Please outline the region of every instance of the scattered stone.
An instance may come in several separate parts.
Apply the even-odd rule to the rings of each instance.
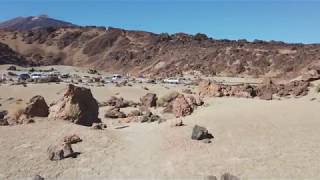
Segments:
[[[42,96],[33,96],[35,97],[31,98],[24,112],[27,116],[28,117],[47,117],[49,114],[49,108],[45,100]]]
[[[220,178],[220,180],[239,180],[241,179],[229,173],[224,173]]]
[[[132,111],[129,113],[128,113],[127,117],[140,116],[142,115],[142,112],[138,110],[134,110]]]
[[[5,117],[8,113],[9,112],[2,110],[4,111],[0,111],[0,126],[5,126],[9,125],[8,120],[7,122],[7,118],[6,120]]]
[[[35,175],[33,179],[34,180],[44,180],[44,178],[43,177],[39,175]]]
[[[71,146],[71,144],[65,143],[64,143],[60,145],[49,146],[47,150],[48,156],[50,161],[56,161],[61,160],[65,158],[72,157],[74,156],[74,152]]]
[[[138,104],[139,106],[139,104],[132,101],[130,101],[124,100],[121,96],[120,98],[113,96],[111,96],[110,99],[108,99],[104,105],[111,106],[113,106],[117,108],[133,107],[136,107]]]
[[[166,121],[158,115],[154,114],[150,111],[147,112],[141,117],[140,122],[142,123],[147,122],[152,123],[150,122],[155,122],[157,121],[159,123]]]
[[[74,134],[73,135],[65,136],[63,141],[68,144],[74,144],[80,142],[82,142],[82,140],[78,135]]]
[[[141,98],[140,99],[142,106],[149,107],[156,107],[157,103],[157,95],[153,93],[147,93],[146,95]]]
[[[90,74],[97,74],[99,72],[97,70],[93,69],[89,69],[87,73]]]
[[[17,70],[16,66],[10,66],[6,69],[12,71],[16,71]]]
[[[35,120],[33,119],[27,118],[23,118],[21,122],[21,124],[28,124],[35,123]]]
[[[173,121],[173,124],[171,124],[171,127],[175,127],[184,126],[182,119],[176,119],[171,121]]]
[[[87,126],[91,126],[94,123],[98,123],[102,121],[98,117],[99,111],[99,107],[97,102],[92,95],[91,90],[83,87],[79,87],[69,84],[68,89],[63,98],[55,105],[50,108],[50,117],[57,119],[61,119],[70,121],[76,124]]]
[[[148,122],[156,122],[157,120],[157,122],[161,121],[161,117],[158,115],[152,114],[154,115],[151,115]]]
[[[105,118],[114,118],[112,119],[119,118],[125,118],[126,116],[126,114],[120,111],[120,108],[113,108],[115,107],[111,108],[105,112]]]
[[[93,123],[92,126],[93,129],[96,129],[101,130],[107,128],[107,125],[103,123]]]
[[[5,110],[1,110],[0,113],[0,119],[4,119],[4,118],[8,113],[9,112]]]
[[[189,115],[193,112],[193,108],[188,102],[185,98],[184,95],[179,95],[173,102],[172,108],[173,106],[173,112],[175,116],[175,117],[179,118],[177,117],[183,117]]]
[[[191,138],[194,140],[212,139],[213,138],[212,134],[210,134],[206,128],[196,125],[195,125],[193,129]]]

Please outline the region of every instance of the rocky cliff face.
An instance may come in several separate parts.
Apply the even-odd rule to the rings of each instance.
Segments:
[[[139,31],[129,31],[121,29],[111,28],[108,29],[96,27],[74,27],[72,28],[45,28],[26,31],[4,31],[0,32],[0,42],[8,44],[11,48],[20,53],[32,64],[40,65],[59,64],[79,66],[101,69],[113,72],[126,72],[138,74],[141,73],[165,76],[168,76],[197,71],[207,75],[254,76],[294,76],[298,75],[303,71],[319,65],[320,55],[320,45],[287,44],[282,42],[270,42],[260,41],[248,42],[244,40],[233,41],[227,40],[216,40],[209,38],[203,34],[190,35],[181,33],[171,35],[167,34],[157,34]]]

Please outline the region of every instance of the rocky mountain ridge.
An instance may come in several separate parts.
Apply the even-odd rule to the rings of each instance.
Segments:
[[[312,69],[319,69],[320,51],[320,45],[316,44],[289,44],[282,42],[272,41],[268,42],[259,40],[253,42],[249,42],[245,40],[218,40],[210,38],[203,34],[189,35],[184,33],[168,34],[167,33],[157,34],[141,31],[133,31],[115,28],[93,27],[74,27],[60,28],[48,27],[22,31],[0,30],[0,42],[8,45],[14,50],[21,54],[27,59],[29,64],[36,65],[53,65],[60,64],[94,68],[114,72],[120,72],[138,74],[149,74],[161,76],[173,76],[180,75],[186,72],[195,73],[201,73],[207,75],[240,76],[296,77],[305,71]]]

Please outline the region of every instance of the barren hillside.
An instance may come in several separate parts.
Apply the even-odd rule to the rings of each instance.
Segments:
[[[113,28],[85,27],[78,27],[74,28],[49,28],[35,29],[27,31],[0,31],[0,42],[7,44],[16,51],[24,55],[28,61],[36,65],[46,65],[61,64],[95,68],[115,72],[128,72],[138,74],[142,73],[166,76],[181,74],[183,72],[188,72],[199,71],[206,75],[249,76],[270,76],[293,77],[301,74],[301,72],[318,66],[320,58],[320,45],[288,44],[281,42],[267,42],[257,40],[253,42],[248,42],[244,40],[233,41],[227,40],[217,40],[210,38],[203,34],[190,35],[181,33],[171,35],[167,34],[157,34],[140,31],[131,31]]]

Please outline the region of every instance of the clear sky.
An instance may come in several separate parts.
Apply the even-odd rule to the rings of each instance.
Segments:
[[[194,34],[198,32],[206,33],[207,35],[216,39],[244,39],[252,40],[256,39],[269,40],[278,40],[287,42],[320,43],[320,0],[253,0],[249,1],[241,0],[171,0],[117,0],[112,1],[108,0],[69,0],[65,1],[61,0],[0,0],[0,22],[18,16],[25,16],[46,14],[51,17],[71,22],[80,25],[96,25],[109,26],[135,30],[143,30],[157,33],[164,32],[172,33],[183,32]]]

